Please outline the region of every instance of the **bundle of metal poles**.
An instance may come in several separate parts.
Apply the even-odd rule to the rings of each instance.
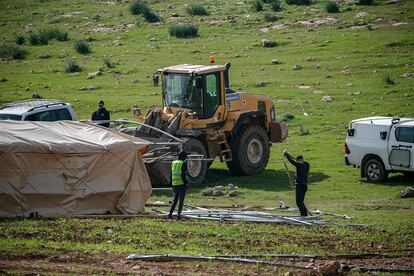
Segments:
[[[363,225],[339,224],[330,220],[322,220],[321,217],[324,216],[324,213],[314,216],[305,217],[281,214],[277,214],[255,211],[242,211],[236,210],[214,209],[208,209],[190,205],[186,205],[180,216],[189,219],[199,219],[219,221],[241,221],[259,223],[274,223],[315,226],[330,224],[335,224],[343,226],[365,226]],[[152,210],[161,216],[167,216],[169,212],[165,212],[155,209]]]

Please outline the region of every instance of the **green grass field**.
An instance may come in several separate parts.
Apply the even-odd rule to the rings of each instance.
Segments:
[[[209,170],[204,184],[189,190],[186,201],[194,204],[225,205],[235,204],[262,207],[278,207],[280,200],[294,207],[294,192],[289,187],[281,156],[285,148],[294,155],[302,153],[311,166],[310,185],[306,200],[308,208],[350,215],[354,217],[350,222],[370,224],[370,228],[362,229],[331,227],[315,228],[274,225],[237,224],[195,221],[171,222],[156,219],[104,220],[61,219],[50,221],[23,220],[0,221],[0,259],[39,252],[52,257],[62,252],[117,253],[177,253],[200,254],[255,253],[311,253],[390,252],[397,255],[413,252],[414,199],[399,199],[398,191],[414,183],[399,174],[391,174],[387,183],[374,184],[361,180],[359,170],[344,165],[343,148],[347,126],[350,120],[370,116],[397,116],[414,117],[414,76],[404,77],[404,73],[414,73],[414,1],[402,0],[400,4],[388,4],[381,0],[375,0],[373,7],[341,3],[341,13],[329,14],[324,10],[325,2],[317,0],[310,6],[290,6],[283,2],[283,11],[274,13],[279,19],[274,23],[265,22],[262,14],[252,11],[250,1],[202,1],[210,14],[206,16],[189,16],[185,4],[196,1],[149,1],[154,11],[161,15],[162,22],[154,24],[146,23],[141,16],[131,15],[124,2],[70,1],[45,1],[1,1],[0,22],[1,43],[13,41],[16,33],[27,36],[23,47],[28,53],[25,60],[2,60],[0,66],[0,104],[30,98],[35,91],[43,98],[53,98],[71,102],[80,119],[89,119],[99,99],[104,99],[113,119],[132,118],[131,107],[136,104],[144,109],[162,105],[160,89],[151,85],[151,76],[158,68],[181,63],[207,64],[213,50],[218,64],[231,62],[230,83],[235,90],[269,95],[273,99],[279,119],[287,111],[296,117],[289,123],[289,137],[285,143],[272,146],[269,165],[263,174],[253,177],[233,177],[225,165],[215,162]],[[70,40],[61,42],[54,40],[43,46],[31,46],[27,38],[29,33],[48,28],[57,28],[68,31]],[[236,184],[241,194],[237,197],[204,198],[200,191],[208,186],[223,185]],[[178,22],[193,23],[199,27],[199,36],[191,39],[170,38],[168,27]],[[84,55],[78,54],[74,47],[74,41],[91,38],[92,53]],[[81,73],[66,73],[64,67],[68,58],[74,58],[83,69]],[[149,201],[169,201],[171,193],[154,192]],[[278,45],[273,48],[261,48],[261,39],[273,39]],[[103,69],[103,75],[87,80],[88,73]],[[118,65],[113,68],[104,67],[105,58]],[[97,86],[95,91],[80,91],[84,86]],[[265,87],[255,87],[258,81],[271,82]],[[389,74],[396,84],[387,84],[384,79]],[[333,102],[320,101],[324,95],[332,96]],[[310,131],[308,135],[301,135],[300,126]],[[107,233],[106,228],[115,229],[112,235]],[[272,59],[277,59],[280,63],[272,66]],[[302,70],[292,70],[297,63]],[[264,12],[272,12],[266,4]],[[38,55],[50,55],[45,60]],[[170,17],[175,12],[181,17]]]

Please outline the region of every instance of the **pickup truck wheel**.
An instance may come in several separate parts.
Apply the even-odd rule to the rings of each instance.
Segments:
[[[365,162],[364,171],[366,176],[369,181],[377,183],[382,182],[388,177],[388,173],[385,169],[384,164],[383,166],[382,162],[377,159],[371,159]]]

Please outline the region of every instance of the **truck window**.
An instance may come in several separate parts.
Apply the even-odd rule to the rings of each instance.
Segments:
[[[207,107],[206,114],[205,118],[211,118],[214,114],[217,107],[220,103],[220,85],[219,78],[220,80],[218,73],[216,73],[212,74],[206,75],[206,80],[205,78],[206,86],[206,101]]]
[[[69,111],[67,110],[69,109],[63,108],[65,109],[60,109],[54,110],[56,113],[57,120],[72,120],[72,117]]]
[[[396,140],[401,142],[414,143],[414,127],[398,127],[395,132]]]
[[[0,120],[15,120],[20,121],[22,117],[23,116],[11,114],[0,114]]]
[[[49,111],[46,111],[32,114],[27,116],[25,119],[27,121],[57,121],[56,115],[53,109]]]

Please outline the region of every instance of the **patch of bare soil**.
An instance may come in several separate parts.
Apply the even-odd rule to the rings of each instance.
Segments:
[[[369,270],[374,268],[393,269],[398,269],[402,268],[414,270],[414,258],[410,253],[406,256],[399,257],[383,256],[373,256],[357,258],[348,258],[342,257],[325,259],[301,258],[279,258],[271,260],[286,266],[261,265],[207,261],[202,262],[198,261],[171,261],[165,262],[143,261],[134,261],[126,260],[127,254],[92,254],[81,252],[75,252],[71,251],[49,256],[42,254],[28,254],[16,256],[11,256],[5,255],[0,257],[0,274],[15,273],[33,274],[44,273],[58,274],[63,273],[90,274],[103,274],[114,273],[118,274],[159,275],[229,275],[240,274],[257,275],[282,274],[288,271],[301,275],[318,275],[318,271],[323,267],[328,267],[334,261],[340,264],[342,268],[338,272],[346,272],[354,267],[361,267]],[[286,267],[290,265],[298,265],[308,268],[301,270],[293,269]],[[362,269],[361,272],[366,271]]]

